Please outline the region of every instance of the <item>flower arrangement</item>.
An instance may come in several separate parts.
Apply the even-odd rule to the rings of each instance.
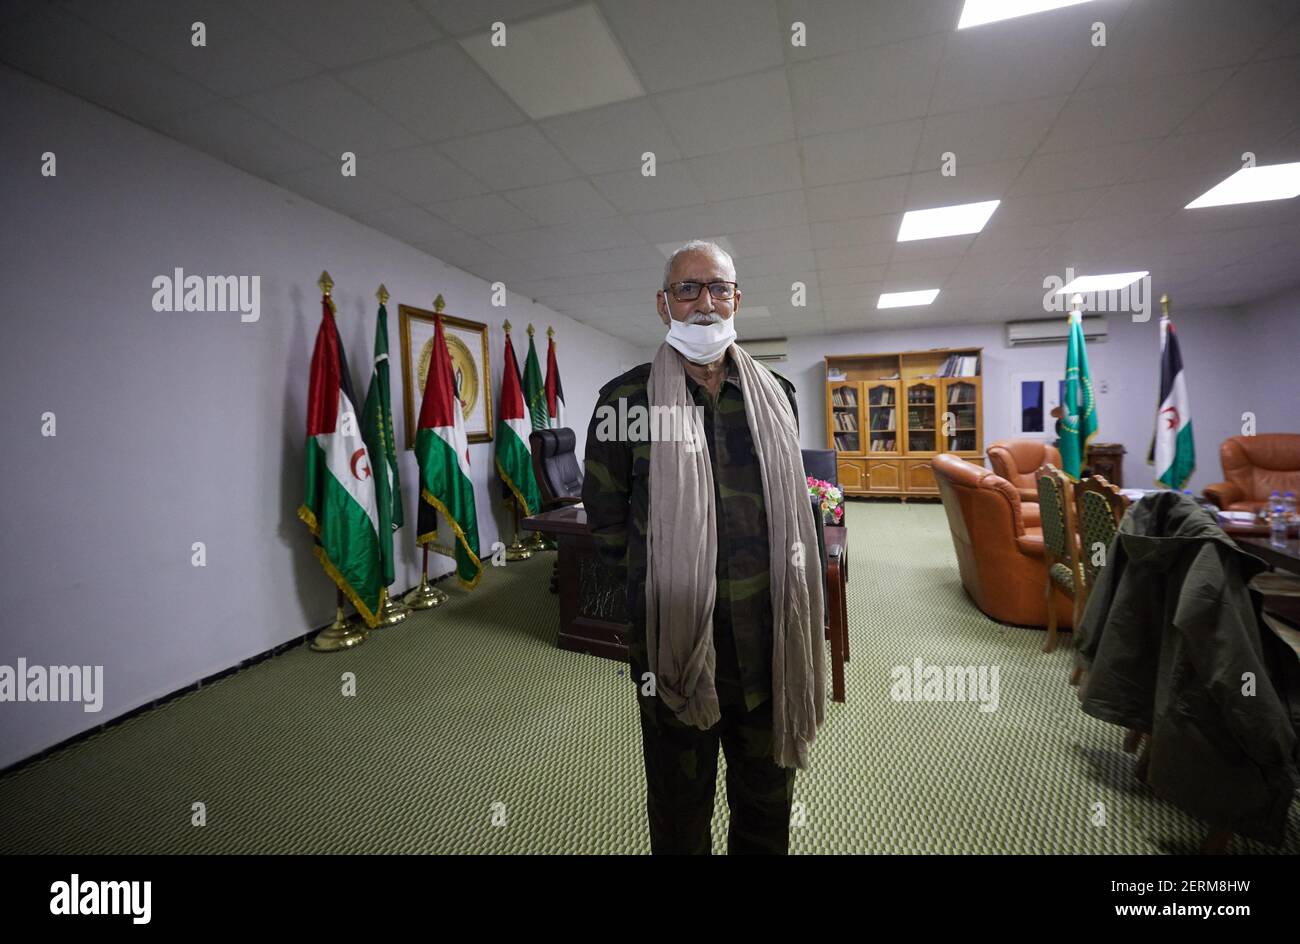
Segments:
[[[806,480],[810,496],[818,499],[825,524],[838,525],[842,523],[844,512],[842,491],[830,482],[808,476]]]

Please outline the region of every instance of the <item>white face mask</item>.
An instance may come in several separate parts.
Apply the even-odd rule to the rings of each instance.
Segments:
[[[737,337],[733,317],[724,319],[718,323],[708,325],[692,324],[672,319],[670,313],[670,323],[666,338],[666,342],[693,363],[704,365],[715,362],[720,358]]]

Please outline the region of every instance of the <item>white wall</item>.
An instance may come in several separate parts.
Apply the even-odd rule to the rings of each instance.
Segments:
[[[320,316],[318,277],[323,268],[333,275],[340,328],[359,398],[368,387],[378,283],[388,287],[395,423],[404,443],[397,305],[428,307],[439,292],[453,314],[489,324],[494,403],[499,395],[505,318],[512,320],[522,366],[529,320],[537,326],[540,356],[545,358],[545,328],[554,325],[569,412],[580,454],[598,386],[643,357],[634,347],[513,295],[507,308],[492,308],[486,283],[369,228],[19,73],[0,68],[5,130],[0,138],[1,292],[5,325],[0,386],[5,412],[7,498],[0,506],[4,566],[0,578],[0,665],[104,665],[106,701],[97,715],[70,704],[0,704],[0,768],[332,620],[334,588],[311,554],[311,538],[295,514],[301,500],[308,366]],[[155,313],[151,281],[176,267],[197,275],[261,275],[261,321],[243,325],[238,314]],[[471,445],[482,550],[511,526],[493,467],[493,444]],[[419,580],[414,535],[416,467],[412,452],[401,453],[408,527],[399,534],[398,589]],[[41,154],[56,153],[58,177],[40,176]],[[57,436],[41,436],[41,415],[50,410],[57,416]],[[206,543],[207,567],[191,567],[191,544]],[[435,576],[453,569],[449,558],[430,562]]]
[[[1241,433],[1243,412],[1256,414],[1259,432],[1300,430],[1296,407],[1300,402],[1300,291],[1261,304],[1228,310],[1185,310],[1176,306],[1172,314],[1187,374],[1197,452],[1197,469],[1189,485],[1195,491],[1222,478],[1217,449],[1224,438]],[[1012,435],[1016,404],[1013,373],[1045,371],[1063,377],[1066,344],[1007,348],[1002,324],[847,333],[790,340],[788,361],[774,366],[798,386],[802,441],[805,448],[826,448],[823,357],[829,353],[867,353],[972,346],[983,347],[985,445]],[[1098,397],[1099,442],[1119,442],[1125,446],[1124,479],[1129,487],[1152,487],[1155,472],[1145,462],[1152,432],[1159,382],[1159,312],[1146,323],[1134,323],[1126,314],[1107,314],[1108,339],[1088,345],[1090,369]]]

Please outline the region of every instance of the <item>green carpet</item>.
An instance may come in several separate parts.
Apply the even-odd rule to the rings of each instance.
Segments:
[[[355,651],[324,656],[298,647],[0,777],[0,852],[127,853],[269,852],[648,853],[639,729],[633,688],[619,663],[555,649],[558,603],[547,589],[554,553],[487,571],[477,592],[447,586],[451,602],[376,633]],[[1083,715],[1068,684],[1068,643],[1051,656],[1041,653],[1042,632],[1002,626],[980,615],[961,590],[944,514],[938,505],[852,502],[848,509],[851,540],[850,635],[847,705],[831,703],[808,770],[795,779],[807,823],[792,829],[792,852],[1166,853],[1195,851],[1206,828],[1154,796],[1133,777],[1134,758],[1120,751],[1123,731]],[[1000,710],[985,714],[973,703],[904,703],[889,698],[890,669],[920,658],[927,664],[999,666]],[[1294,805],[1284,850],[1234,838],[1231,852],[1300,852],[1300,813]],[[721,760],[713,848],[725,851],[726,804]],[[205,804],[207,825],[191,826],[193,803]],[[345,672],[356,673],[356,696],[341,695]]]

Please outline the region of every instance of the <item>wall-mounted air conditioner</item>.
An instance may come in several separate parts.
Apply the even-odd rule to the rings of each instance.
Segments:
[[[774,339],[752,340],[739,342],[740,346],[756,361],[771,363],[785,361],[787,357],[787,338],[782,338]]]
[[[1067,314],[1055,318],[1010,322],[1005,323],[1007,345],[1012,347],[1021,345],[1063,343],[1069,339],[1069,319]],[[1107,325],[1104,316],[1084,316],[1081,320],[1086,341],[1103,340],[1107,337]]]

